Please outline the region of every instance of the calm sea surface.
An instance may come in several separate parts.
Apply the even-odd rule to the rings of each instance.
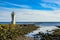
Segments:
[[[60,22],[15,22],[18,24],[34,24],[44,26],[60,26]],[[0,24],[12,24],[9,22],[0,22]]]

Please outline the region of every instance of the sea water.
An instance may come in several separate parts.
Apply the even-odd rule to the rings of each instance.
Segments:
[[[34,24],[44,26],[60,26],[60,22],[16,22],[16,24]],[[11,24],[11,22],[0,22],[0,24]]]

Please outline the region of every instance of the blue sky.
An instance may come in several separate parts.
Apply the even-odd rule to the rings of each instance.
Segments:
[[[1,13],[0,18],[0,22],[1,22],[5,21],[3,22],[11,21],[11,12],[14,11],[16,15],[16,21],[21,22],[29,22],[27,21],[31,22],[29,21],[34,22],[54,22],[58,21],[59,23],[60,19],[60,0],[0,0],[0,15]],[[37,21],[37,19],[38,19],[38,20]]]
[[[51,1],[53,0],[48,1],[50,0],[2,0],[0,1],[0,5],[1,7],[14,8],[24,8],[21,6],[26,6],[31,7],[31,9],[44,10],[53,10],[53,8],[51,7],[60,8],[59,0],[58,1],[56,0]]]

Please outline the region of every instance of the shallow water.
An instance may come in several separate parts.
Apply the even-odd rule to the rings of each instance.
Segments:
[[[33,36],[39,33],[39,32],[46,33],[47,33],[47,29],[49,32],[50,33],[54,32],[52,30],[58,29],[58,27],[54,26],[48,26],[50,27],[46,26],[40,26],[40,28],[38,28],[38,29],[33,31],[33,32],[27,34],[24,36],[35,37]]]

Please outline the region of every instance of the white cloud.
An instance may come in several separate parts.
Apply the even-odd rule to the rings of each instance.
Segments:
[[[51,8],[55,10],[56,10],[60,9],[60,0],[42,0],[42,3],[39,3],[42,7],[47,8]]]
[[[2,10],[1,12],[0,10],[1,15],[0,13],[0,21],[11,21],[11,12],[14,10],[16,15],[16,21],[21,22],[59,22],[60,20],[60,10],[47,11],[43,10],[36,10],[26,9],[8,9],[10,10],[6,9],[6,11]]]
[[[44,2],[54,3],[60,5],[60,0],[41,0]]]
[[[0,3],[0,5],[9,5],[16,6],[22,8],[32,8],[30,6],[26,5],[17,4],[8,2],[6,2],[2,1],[4,2]]]
[[[60,9],[60,8],[56,7],[56,5],[52,4],[40,3],[41,6],[45,8],[51,8],[55,10]]]

